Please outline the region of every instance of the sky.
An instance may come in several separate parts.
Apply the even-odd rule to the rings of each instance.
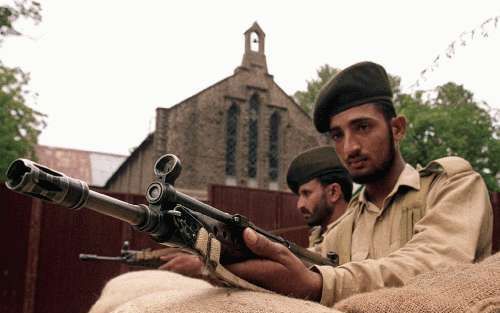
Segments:
[[[428,90],[450,81],[458,83],[474,93],[476,100],[487,102],[491,107],[500,109],[500,85],[497,76],[500,71],[500,20],[496,27],[492,21],[480,27],[488,19],[500,16],[500,0],[454,1],[400,1],[380,0],[376,1],[262,0],[243,1],[203,0],[164,1],[92,0],[41,0],[43,21],[37,25],[27,22],[18,24],[26,36],[6,39],[0,48],[0,59],[7,66],[16,66],[31,74],[29,89],[38,94],[36,100],[30,99],[30,106],[47,115],[46,126],[39,138],[39,143],[45,145],[127,155],[154,129],[155,108],[173,106],[203,89],[231,75],[241,62],[244,50],[244,32],[256,21],[265,33],[265,51],[269,71],[284,91],[291,95],[297,91],[306,89],[307,81],[316,77],[316,70],[323,64],[343,68],[360,61],[372,61],[382,64],[388,72],[401,77],[404,92],[414,90],[418,80],[420,89]],[[445,56],[450,44],[462,38],[466,46],[457,45],[450,59]],[[485,31],[489,37],[481,36],[480,31]],[[433,62],[440,55],[439,62]]]

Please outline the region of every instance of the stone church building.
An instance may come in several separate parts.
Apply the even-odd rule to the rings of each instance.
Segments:
[[[131,154],[108,180],[105,187],[110,190],[127,193],[144,194],[148,185],[153,179],[153,166],[156,159],[163,154],[172,153],[180,158],[183,168],[180,178],[176,182],[176,189],[202,200],[207,198],[208,185],[221,184],[282,191],[288,190],[286,183],[286,170],[293,157],[305,149],[327,143],[327,138],[317,133],[310,118],[289,95],[284,92],[274,81],[273,76],[268,71],[265,52],[265,34],[256,22],[244,33],[245,47],[242,63],[234,71],[232,75],[212,85],[169,108],[156,108],[156,129]]]

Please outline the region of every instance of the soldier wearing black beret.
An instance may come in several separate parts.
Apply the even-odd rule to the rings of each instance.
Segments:
[[[362,62],[353,65],[340,72],[328,82],[320,91],[317,97],[314,110],[314,124],[320,133],[326,133],[329,129],[329,122],[331,117],[350,108],[368,103],[377,103],[392,112],[393,118],[395,115],[394,107],[392,101],[393,95],[388,76],[384,68],[376,63],[368,62]]]
[[[337,178],[336,179],[341,185],[342,189],[346,195],[346,200],[349,201],[352,191],[352,182],[347,171],[340,162],[333,147],[329,146],[324,146],[320,147],[316,147],[303,152],[293,159],[289,166],[287,174],[287,183],[290,189],[297,195],[301,185],[313,179],[321,176],[330,175]]]
[[[303,215],[308,225],[313,227],[310,238],[310,247],[312,248],[321,242],[324,238],[324,234],[330,224],[343,214],[352,195],[352,182],[346,170],[336,156],[335,149],[330,146],[323,146],[314,148],[306,151],[297,156],[289,165],[287,176],[287,183],[289,187],[294,193],[298,195],[297,208]]]

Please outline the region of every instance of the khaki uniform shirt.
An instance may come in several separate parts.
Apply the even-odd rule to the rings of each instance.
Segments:
[[[328,226],[324,234],[320,236],[318,230],[313,231],[310,241],[310,249],[326,256],[327,252],[334,251],[339,254],[341,266],[335,268],[328,266],[313,266],[322,275],[323,283],[321,303],[328,306],[353,294],[374,290],[379,288],[400,286],[419,273],[446,268],[460,262],[471,263],[482,259],[491,254],[492,220],[492,210],[486,186],[478,173],[474,172],[467,161],[456,157],[449,157],[432,162],[427,168],[418,171],[407,164],[394,188],[384,201],[382,209],[377,207],[366,199],[364,189],[351,201],[345,214]],[[422,178],[422,176],[431,175],[432,182],[419,198],[422,203],[410,204],[405,200],[411,192],[420,192]]]

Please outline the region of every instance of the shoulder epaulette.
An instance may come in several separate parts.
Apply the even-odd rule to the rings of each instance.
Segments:
[[[434,173],[441,173],[443,172],[450,176],[454,175],[458,173],[472,170],[470,163],[463,158],[454,156],[445,157],[432,161],[425,167],[419,171],[421,176],[426,176],[430,175]]]

